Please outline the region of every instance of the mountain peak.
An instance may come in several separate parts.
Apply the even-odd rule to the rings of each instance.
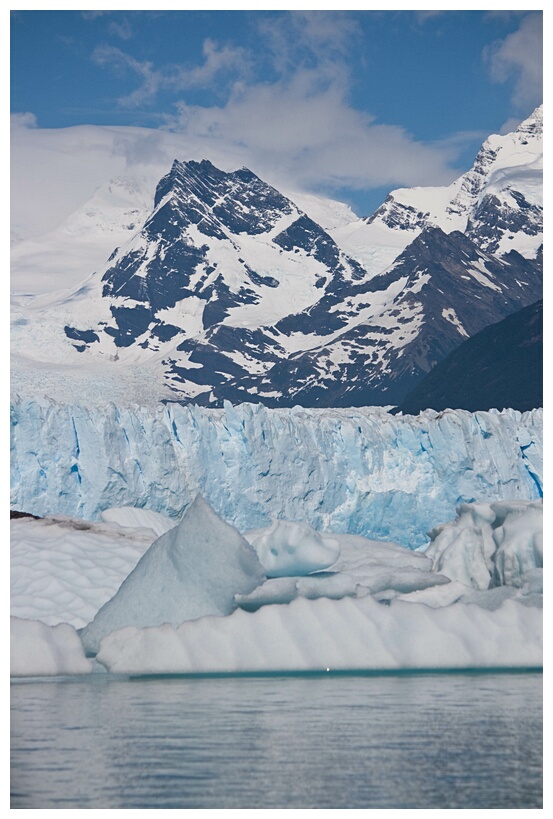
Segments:
[[[543,135],[543,104],[535,109],[529,117],[519,124],[516,130],[516,133]]]

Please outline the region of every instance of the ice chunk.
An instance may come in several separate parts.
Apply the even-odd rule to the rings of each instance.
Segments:
[[[322,535],[307,524],[275,519],[270,527],[263,529],[246,532],[244,536],[255,550],[269,578],[307,575],[315,571],[326,569],[336,562],[340,554],[340,547],[337,538]]]
[[[102,607],[92,622],[83,629],[81,636],[87,653],[95,653],[101,637],[116,629],[131,625],[141,627],[169,623],[176,626],[184,621],[198,618],[208,614],[227,615],[235,608],[234,594],[248,594],[265,580],[265,574],[254,550],[234,528],[219,518],[207,503],[199,495],[186,512],[180,524],[156,540],[123,583],[115,596]]]
[[[541,502],[530,503],[512,502],[510,503],[491,503],[491,509],[496,513],[496,523],[493,534],[493,539],[497,548],[494,557],[494,566],[492,576],[492,585],[508,585],[521,586],[526,573],[543,566],[543,507]]]
[[[375,670],[382,669],[540,667],[542,662],[542,611],[508,600],[495,611],[461,603],[434,609],[422,604],[395,602],[386,607],[368,596],[361,599],[317,600],[296,599],[288,605],[265,606],[253,613],[240,610],[225,618],[207,617],[183,623],[177,630],[168,625],[147,629],[125,628],[108,635],[102,640],[97,659],[111,672],[138,674],[278,671]]]
[[[11,640],[10,649],[10,676],[28,676],[77,675],[90,673],[93,665],[85,657],[82,645],[76,630],[68,624],[49,626],[39,621],[10,617]]]
[[[142,528],[151,529],[157,538],[166,532],[175,527],[177,523],[164,515],[151,510],[127,506],[125,507],[116,507],[104,510],[100,516],[103,521],[116,524],[124,528]]]
[[[460,504],[457,508],[457,517],[455,521],[436,527],[429,532],[431,543],[425,553],[433,562],[433,571],[438,571],[454,580],[476,589],[485,590],[492,586],[507,585],[520,586],[524,573],[543,566],[542,528],[543,524],[543,506],[541,500],[531,501],[502,501],[490,503]]]

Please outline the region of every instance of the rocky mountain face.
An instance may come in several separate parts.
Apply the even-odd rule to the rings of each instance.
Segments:
[[[481,250],[502,255],[513,249],[528,257],[534,257],[542,242],[543,216],[542,176],[543,172],[543,107],[541,106],[513,132],[505,135],[492,135],[484,142],[471,169],[445,188],[423,188],[401,189],[392,192],[374,214],[361,222],[403,232],[407,236],[421,231],[430,226],[438,226],[448,233],[455,229],[464,232]]]
[[[74,309],[74,319],[64,321],[65,346],[78,353],[82,364],[109,358],[124,370],[125,363],[156,366],[176,400],[219,407],[224,400],[261,402],[269,406],[338,406],[398,404],[431,369],[470,336],[541,298],[541,205],[539,184],[541,163],[541,112],[540,108],[512,134],[488,138],[471,170],[448,188],[395,191],[370,219],[326,231],[281,193],[244,168],[228,174],[208,162],[177,162],[158,184],[153,209],[133,236],[112,254],[105,268],[72,296],[64,295],[64,316],[86,294],[86,308]]]
[[[440,411],[448,408],[465,409],[470,411],[511,408],[525,411],[543,406],[543,301],[539,301],[520,310],[497,323],[487,327],[464,342],[431,370],[428,374],[403,401],[399,409],[406,414],[416,414],[425,409],[430,408]]]

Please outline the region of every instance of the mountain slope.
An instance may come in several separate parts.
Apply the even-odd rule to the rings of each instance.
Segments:
[[[510,408],[525,411],[543,406],[543,302],[539,300],[469,338],[434,368],[426,377],[405,399],[399,408],[405,414],[416,414],[428,407],[440,411],[447,408],[464,409],[471,411]]]
[[[542,211],[530,195],[530,179],[536,179],[542,122],[536,113],[511,135],[489,138],[471,171],[447,189],[414,189],[396,200],[396,191],[365,225],[366,230],[380,232],[383,243],[354,257],[335,238],[360,234],[359,224],[348,232],[342,208],[318,208],[338,225],[326,231],[293,202],[246,168],[226,173],[207,161],[175,162],[157,186],[153,207],[128,240],[113,251],[107,263],[74,289],[14,301],[12,346],[19,370],[63,368],[69,380],[73,371],[105,372],[133,383],[147,379],[149,395],[219,407],[224,400],[259,402],[272,406],[333,406],[397,404],[440,361],[468,337],[541,297],[541,252],[528,252],[528,240],[539,240]],[[364,262],[374,252],[384,269],[376,271]],[[430,212],[418,211],[408,202],[434,203]]]
[[[331,231],[337,243],[374,275],[382,272],[425,227],[438,226],[446,233],[462,231],[481,249],[499,255],[515,250],[527,258],[535,258],[542,242],[543,168],[543,106],[539,106],[512,134],[492,135],[485,141],[471,169],[447,187],[419,187],[392,191],[382,205],[370,216]]]

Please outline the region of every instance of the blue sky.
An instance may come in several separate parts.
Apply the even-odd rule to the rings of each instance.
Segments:
[[[492,132],[509,130],[542,102],[541,12],[411,11],[328,12],[184,11],[147,12],[15,11],[11,15],[11,109],[21,125],[42,130],[84,124],[130,126],[169,130],[182,136],[184,160],[227,150],[256,172],[300,189],[318,191],[347,200],[359,214],[371,213],[391,188],[419,184],[446,184],[469,167],[483,139]]]

